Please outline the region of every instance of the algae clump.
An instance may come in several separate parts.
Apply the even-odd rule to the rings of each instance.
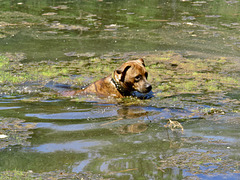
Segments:
[[[170,96],[180,94],[194,94],[224,92],[231,89],[240,87],[240,82],[239,78],[236,74],[237,71],[236,66],[232,61],[223,58],[215,59],[191,59],[185,58],[181,55],[173,52],[160,52],[162,53],[146,55],[144,57],[147,68],[149,72],[149,80],[153,86],[153,90],[157,96]],[[23,63],[18,59],[16,54],[6,54],[4,55],[0,55],[0,84],[15,86],[27,82],[37,82],[42,86],[43,86],[50,81],[78,86],[83,86],[112,73],[118,66],[122,64],[125,60],[119,60],[109,57],[104,59],[98,58],[92,58],[85,60],[78,59],[70,61],[63,61],[57,62],[47,61]],[[128,59],[135,59],[140,58],[132,56]]]

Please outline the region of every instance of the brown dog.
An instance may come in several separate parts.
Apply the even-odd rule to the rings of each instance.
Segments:
[[[143,59],[139,59],[137,60],[129,61],[123,64],[116,70],[115,70],[113,74],[108,76],[93,83],[88,86],[84,89],[80,90],[65,91],[64,93],[61,93],[65,96],[71,96],[83,94],[95,94],[101,97],[106,97],[110,96],[112,97],[121,98],[125,96],[131,96],[134,91],[136,91],[140,93],[147,93],[151,91],[152,87],[148,81],[147,80],[148,74],[145,68],[144,60]]]

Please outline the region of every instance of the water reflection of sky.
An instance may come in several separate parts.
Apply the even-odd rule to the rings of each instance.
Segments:
[[[111,145],[111,143],[107,141],[101,141],[83,140],[77,140],[79,141],[74,141],[63,143],[53,143],[43,144],[37,147],[33,147],[32,149],[36,151],[44,153],[48,153],[60,151],[80,152],[88,152],[92,150],[90,149],[94,147],[94,151],[95,149],[96,151],[97,147],[107,146],[105,145]]]
[[[89,111],[85,112],[68,112],[64,113],[46,114],[41,113],[37,114],[26,114],[27,117],[36,117],[40,119],[88,119],[97,118],[112,117],[117,115],[117,113],[116,111],[102,112],[98,112]]]
[[[100,123],[91,123],[77,124],[61,125],[57,125],[53,123],[39,123],[35,126],[38,128],[46,128],[55,130],[60,131],[77,131],[84,130],[95,129],[100,128]]]
[[[22,108],[20,107],[0,107],[0,110],[4,110],[15,109]]]
[[[104,109],[88,111],[73,112],[55,113],[51,114],[41,113],[27,114],[24,116],[29,117],[36,117],[40,119],[61,119],[65,120],[70,119],[94,119],[112,117],[119,117],[128,115],[126,114],[122,114],[117,111],[122,109],[115,108],[117,109],[112,109],[108,110]],[[151,119],[159,118],[164,119],[175,118],[179,118],[181,119],[189,116],[193,113],[192,112],[186,109],[168,108],[145,107],[136,107],[136,109],[129,107],[129,111],[135,112],[136,110],[136,116],[139,112],[141,115],[142,111],[147,112],[154,112],[158,114],[152,115],[149,114],[148,118],[153,118]],[[191,118],[199,118],[199,116],[191,116]],[[158,115],[161,114],[160,116]]]

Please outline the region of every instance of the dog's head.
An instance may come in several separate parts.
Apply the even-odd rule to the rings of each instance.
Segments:
[[[114,71],[114,79],[127,91],[137,91],[141,93],[146,93],[150,92],[152,88],[151,84],[147,81],[148,73],[146,70],[145,66],[144,61],[143,59],[139,59],[137,60],[129,61],[121,65],[121,67]]]

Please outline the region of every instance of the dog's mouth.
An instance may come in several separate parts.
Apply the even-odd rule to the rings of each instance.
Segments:
[[[141,93],[149,93],[152,89],[152,88],[151,84],[147,84],[142,88],[137,89],[135,90]]]

